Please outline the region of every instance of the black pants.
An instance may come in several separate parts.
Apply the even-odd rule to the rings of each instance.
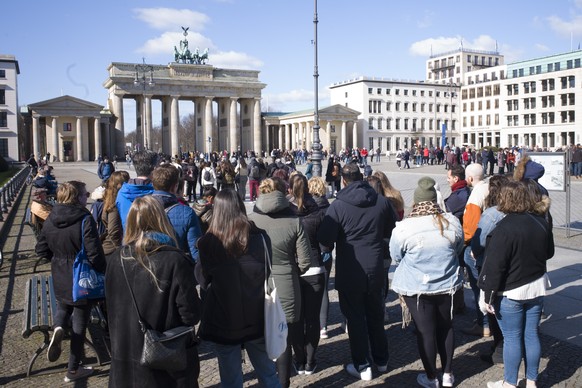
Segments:
[[[276,363],[276,368],[278,377],[282,388],[288,388],[290,385],[290,380],[292,368],[292,347],[293,339],[298,337],[303,336],[303,327],[301,322],[297,322],[291,323],[288,322],[288,326],[287,347],[284,353],[277,358]]]
[[[333,263],[333,259],[330,259],[324,263],[325,269],[326,269],[325,280],[324,286],[325,286],[322,298],[322,302],[320,312],[320,329],[327,328],[327,324],[329,308],[329,281],[332,267]]]
[[[363,366],[369,365],[371,361],[378,365],[386,365],[388,360],[388,353],[387,340],[384,328],[384,312],[385,308],[383,286],[377,289],[371,290],[360,290],[338,291],[339,297],[340,308],[347,321],[349,341],[352,358],[355,367],[360,368]],[[372,360],[367,359],[371,349]]]
[[[186,181],[186,194],[188,201],[195,201],[196,199],[196,192],[197,182],[195,181]]]
[[[84,344],[87,325],[90,316],[91,304],[75,306],[69,305],[59,301],[57,301],[57,311],[54,318],[54,328],[61,327],[66,330],[71,326],[70,355],[68,365],[68,371],[77,371],[84,352]]]
[[[436,358],[437,352],[440,356],[444,373],[450,373],[454,350],[454,335],[451,314],[451,306],[452,300],[451,295],[444,294],[442,295],[422,295],[418,298],[415,296],[405,296],[404,298],[417,329],[417,342],[420,355],[425,371],[429,379],[437,378]]]
[[[295,362],[299,365],[309,364],[313,367],[316,363],[315,355],[319,341],[320,329],[319,318],[323,295],[325,287],[325,273],[320,274],[312,275],[299,278],[302,308],[299,325],[304,328],[303,335],[299,335],[292,339],[292,345],[295,356]]]

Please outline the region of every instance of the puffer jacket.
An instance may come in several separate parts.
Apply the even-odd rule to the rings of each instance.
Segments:
[[[320,245],[317,240],[317,231],[325,215],[325,209],[320,209],[318,205],[311,195],[307,195],[304,200],[304,208],[300,212],[293,197],[289,198],[291,210],[299,217],[303,225],[305,231],[308,236],[312,255],[311,254],[312,262],[309,268],[322,267],[323,263],[321,255],[321,250]]]
[[[301,300],[299,280],[299,276],[307,271],[312,261],[309,240],[300,220],[290,209],[289,202],[283,193],[276,191],[268,194],[261,194],[257,199],[253,213],[249,215],[249,219],[255,223],[258,228],[265,230],[267,237],[267,242],[271,249],[272,267],[272,273],[288,324],[299,321],[301,309]]]
[[[189,254],[192,259],[196,262],[198,258],[197,242],[202,234],[198,217],[195,212],[191,207],[179,203],[176,196],[167,192],[155,190],[152,195],[161,202],[174,229],[178,246],[184,253]]]
[[[37,255],[51,261],[51,272],[53,279],[54,289],[57,300],[68,305],[83,305],[87,303],[85,299],[74,303],[72,299],[73,277],[73,265],[75,258],[81,247],[81,234],[82,220],[86,219],[83,232],[85,248],[89,261],[95,270],[104,273],[106,265],[103,251],[95,222],[88,209],[78,205],[62,204],[58,203],[52,209],[50,214],[44,224],[35,249]]]
[[[449,225],[444,230],[444,237],[430,215],[407,218],[397,223],[393,231],[389,246],[392,259],[398,264],[393,277],[392,288],[396,293],[407,296],[427,294],[452,294],[462,286],[462,280],[459,274],[458,256],[464,247],[463,231],[459,221],[455,216],[449,213],[442,213],[443,217],[448,221]]]

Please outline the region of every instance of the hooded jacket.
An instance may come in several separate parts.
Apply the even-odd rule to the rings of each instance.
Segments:
[[[299,218],[293,213],[289,206],[289,202],[283,193],[277,191],[266,194],[261,194],[257,199],[253,213],[249,215],[249,220],[253,221],[257,227],[264,230],[267,235],[267,244],[271,248],[272,273],[286,318],[288,323],[293,323],[299,321],[300,313],[302,309],[299,280],[299,276],[307,271],[312,261],[310,245],[308,237]]]
[[[80,205],[63,204],[57,203],[52,209],[50,214],[44,224],[35,249],[37,255],[51,261],[51,272],[53,279],[55,293],[57,300],[68,305],[83,305],[87,303],[85,299],[77,302],[72,301],[73,275],[73,265],[75,258],[81,247],[81,232],[83,233],[86,252],[90,263],[99,272],[105,272],[105,259],[96,224],[89,211]],[[81,229],[83,219],[86,219],[83,231]]]
[[[123,183],[123,184],[118,193],[116,200],[116,205],[118,209],[123,231],[125,231],[125,224],[129,210],[133,202],[137,198],[154,193],[153,185],[149,179],[144,180],[140,179],[130,179],[129,182]]]
[[[529,156],[524,156],[519,162],[515,169],[514,174],[514,179],[518,181],[529,179],[536,181],[540,190],[543,195],[549,196],[547,189],[541,185],[538,181],[545,173],[545,168],[541,164],[534,161],[529,158]]]
[[[338,192],[337,199],[330,205],[318,230],[317,237],[319,242],[328,247],[336,243],[336,289],[340,291],[348,291],[352,290],[365,291],[372,289],[383,289],[385,276],[383,260],[387,256],[386,247],[383,239],[390,237],[397,218],[395,210],[388,199],[377,194],[375,190],[364,181],[354,181]]]

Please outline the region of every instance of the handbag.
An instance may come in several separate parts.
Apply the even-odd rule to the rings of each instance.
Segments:
[[[273,282],[273,290],[269,292],[267,272],[267,263],[271,271],[271,262],[264,237],[262,236],[265,253],[265,277],[264,288],[265,292],[264,309],[264,334],[267,354],[270,359],[276,359],[287,349],[287,342],[288,328],[286,318],[277,291],[274,281]]]
[[[105,275],[95,270],[89,261],[86,253],[84,241],[84,225],[87,218],[86,216],[82,221],[81,232],[81,249],[77,254],[73,266],[73,279],[72,298],[74,302],[77,302],[86,299],[100,299],[105,298]]]
[[[138,321],[144,338],[142,353],[139,361],[140,365],[151,369],[164,370],[170,372],[181,371],[187,368],[187,351],[194,343],[194,326],[179,326],[169,330],[162,332],[149,328],[140,315],[134,295],[133,291],[128,281],[123,258],[121,258],[121,264],[125,279],[131,295],[132,301],[138,317]]]

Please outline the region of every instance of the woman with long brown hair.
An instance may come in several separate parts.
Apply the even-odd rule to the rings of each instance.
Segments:
[[[102,242],[105,255],[109,255],[117,248],[121,246],[123,237],[123,229],[122,229],[120,216],[116,204],[116,200],[119,189],[122,187],[123,183],[128,182],[130,177],[128,172],[123,170],[113,172],[107,181],[103,198],[103,209],[101,215],[101,220],[106,231],[100,236]]]
[[[152,196],[143,196],[135,199],[128,213],[123,246],[107,258],[106,287],[106,300],[108,312],[112,358],[109,379],[109,387],[127,387],[131,386],[148,387],[198,387],[199,362],[196,344],[193,337],[187,355],[187,366],[184,370],[172,372],[150,369],[139,364],[142,352],[144,337],[140,326],[138,314],[132,306],[134,297],[142,321],[150,328],[162,332],[181,326],[194,326],[200,319],[200,304],[194,276],[194,263],[177,247],[173,229],[159,201]]]
[[[372,175],[373,177],[377,177],[380,181],[383,191],[383,196],[389,199],[393,206],[398,216],[398,220],[402,220],[404,215],[404,201],[400,191],[393,187],[390,182],[387,176],[384,172],[376,170]]]
[[[243,378],[241,364],[241,345],[243,345],[256,371],[261,384],[266,387],[279,387],[274,361],[269,359],[265,348],[264,327],[264,284],[269,266],[266,262],[265,239],[261,230],[248,220],[244,204],[237,192],[232,189],[223,189],[215,196],[213,209],[214,215],[207,233],[198,240],[200,263],[196,268],[196,276],[202,288],[207,291],[200,328],[200,336],[211,343],[217,355],[222,387],[243,387]]]

